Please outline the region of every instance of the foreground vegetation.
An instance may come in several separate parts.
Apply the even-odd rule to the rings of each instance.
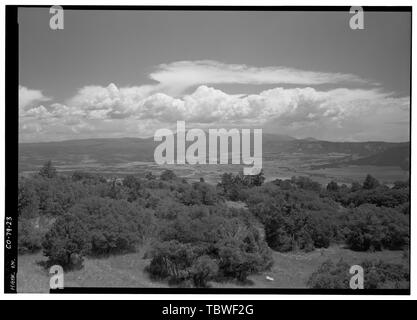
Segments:
[[[288,252],[284,253],[272,251],[273,266],[268,270],[248,276],[247,281],[243,283],[236,280],[230,280],[219,282],[209,280],[208,284],[213,288],[307,288],[307,284],[310,277],[326,260],[331,260],[335,264],[341,259],[349,265],[359,264],[366,260],[377,261],[381,260],[386,263],[408,265],[408,260],[403,255],[402,251],[385,250],[372,252],[354,251],[332,244],[329,248],[316,250],[309,252]],[[85,257],[82,269],[74,270],[65,273],[65,286],[72,287],[134,287],[138,288],[167,287],[171,285],[165,280],[157,281],[151,278],[147,269],[152,259],[150,255],[146,254],[148,248],[140,247],[136,252],[114,255],[110,255],[104,259],[100,257]],[[49,270],[44,268],[44,264],[47,259],[40,250],[38,253],[20,255],[18,261],[18,268],[17,283],[19,292],[49,292],[49,283],[50,277]],[[275,280],[267,280],[267,276]]]
[[[81,269],[85,258],[96,259],[134,252],[143,247],[150,248],[144,253],[149,262],[145,268],[152,279],[166,281],[173,285],[206,287],[215,282],[236,281],[243,284],[253,275],[270,270],[274,263],[274,252],[310,252],[317,248],[327,248],[331,245],[344,245],[354,251],[407,250],[409,242],[409,186],[407,182],[398,182],[390,189],[368,175],[362,184],[354,183],[350,187],[332,182],[323,187],[307,178],[301,177],[264,183],[263,172],[257,176],[224,174],[217,187],[203,182],[189,183],[167,170],[157,177],[149,173],[143,176],[130,175],[122,179],[107,180],[102,176],[76,171],[71,176],[59,175],[49,161],[34,177],[19,179],[19,253],[31,253],[41,250],[47,259],[47,265],[59,264],[68,270]],[[320,267],[307,284],[314,288],[322,286],[337,287],[327,280],[327,273],[334,274],[333,268],[344,270],[346,266],[342,263],[336,266],[329,264]],[[408,278],[387,277],[374,281],[380,287],[405,287]],[[243,202],[247,208],[234,208],[228,205],[227,200]],[[369,262],[374,270],[375,264],[382,270],[391,270],[396,267]],[[401,274],[408,274],[407,270],[401,270]]]

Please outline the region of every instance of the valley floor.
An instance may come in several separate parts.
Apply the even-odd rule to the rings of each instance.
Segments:
[[[318,268],[320,264],[329,259],[336,262],[342,259],[349,264],[358,264],[365,259],[380,259],[386,262],[408,264],[408,260],[404,258],[403,251],[357,252],[336,246],[325,249],[318,249],[309,253],[285,253],[273,252],[274,263],[270,271],[250,276],[251,284],[245,285],[234,283],[211,283],[213,288],[234,288],[243,287],[248,289],[255,288],[306,288],[306,283],[311,274]],[[168,283],[151,281],[144,268],[151,262],[144,258],[144,249],[135,253],[113,256],[106,258],[85,258],[83,269],[66,273],[64,278],[65,286],[70,287],[167,287]],[[30,293],[49,292],[49,274],[40,264],[46,259],[40,252],[36,254],[18,256],[18,273],[17,280],[18,292]],[[273,281],[266,279],[267,276],[273,278]]]

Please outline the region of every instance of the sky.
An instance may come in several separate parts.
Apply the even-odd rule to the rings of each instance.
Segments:
[[[408,141],[410,116],[410,47],[411,13],[377,12],[364,12],[364,30],[349,29],[350,12],[300,12],[142,11],[122,11],[64,10],[64,30],[51,30],[49,9],[19,8],[19,138],[21,142],[33,142],[108,137],[151,137],[159,128],[175,128],[176,120],[186,121],[187,128],[262,128],[264,132],[290,135],[298,138],[313,137],[324,140],[341,141]]]

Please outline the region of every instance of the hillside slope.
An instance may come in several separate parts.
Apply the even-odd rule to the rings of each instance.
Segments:
[[[405,170],[409,170],[410,158],[410,151],[409,146],[399,146],[397,147],[390,148],[382,152],[373,155],[349,162],[349,164],[358,165],[364,165],[385,166],[398,166]]]

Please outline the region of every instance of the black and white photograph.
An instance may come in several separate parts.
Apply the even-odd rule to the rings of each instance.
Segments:
[[[235,7],[94,7],[50,6],[17,6],[16,34],[5,38],[16,42],[16,86],[8,83],[17,104],[6,103],[6,135],[15,149],[6,149],[6,177],[14,181],[6,183],[6,250],[6,268],[15,275],[4,280],[18,293],[48,293],[89,290],[128,290],[153,293],[175,292],[218,293],[235,291],[240,293],[343,292],[349,294],[394,292],[405,295],[410,293],[411,49],[411,7]]]

